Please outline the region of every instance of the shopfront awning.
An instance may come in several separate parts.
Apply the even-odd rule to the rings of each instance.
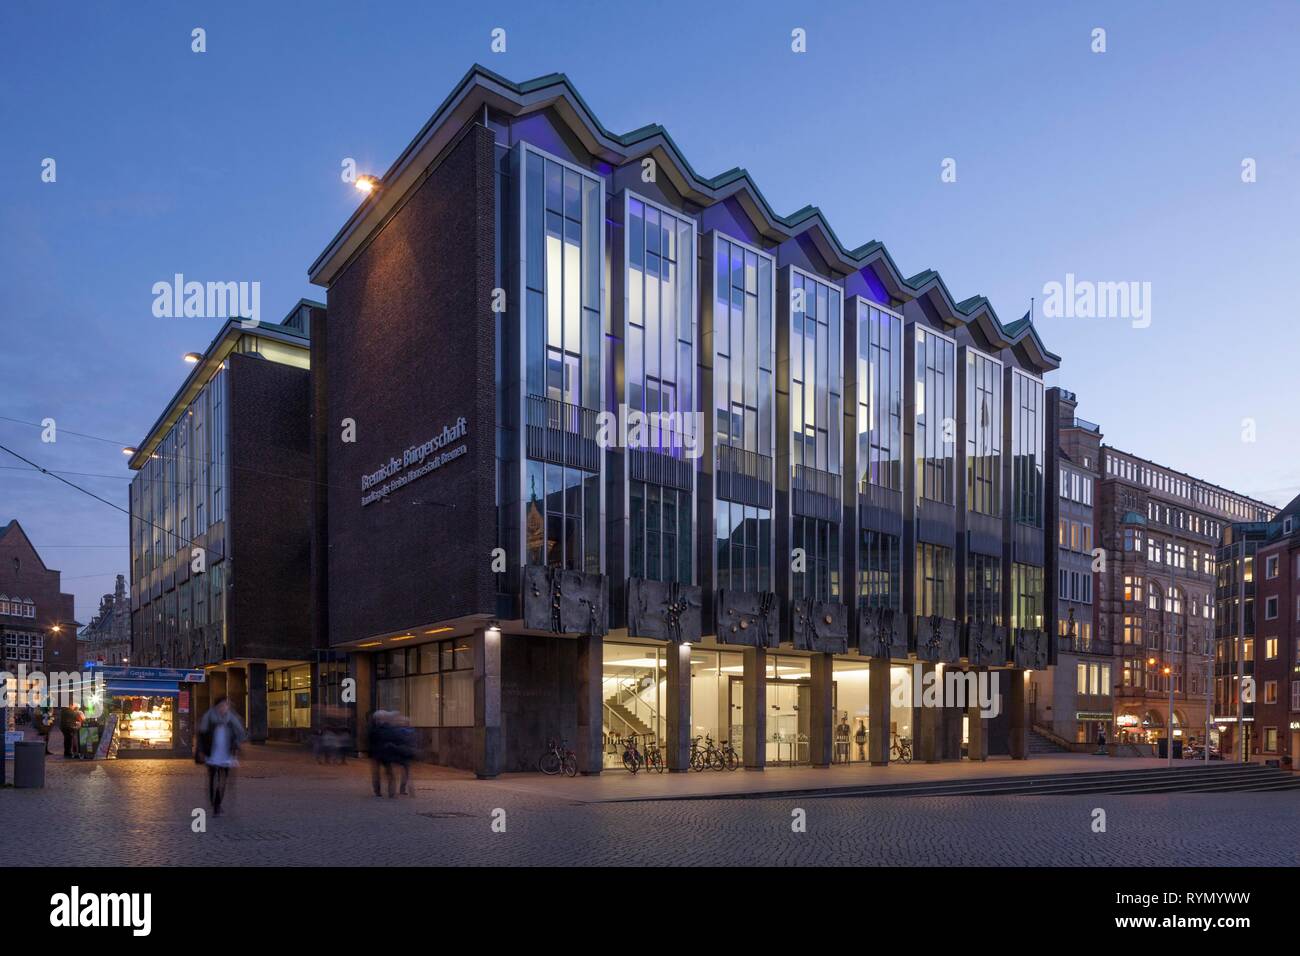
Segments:
[[[156,681],[108,681],[106,685],[107,693],[111,696],[178,696],[178,687],[176,682]]]

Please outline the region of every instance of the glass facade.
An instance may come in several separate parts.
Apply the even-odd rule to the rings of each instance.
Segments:
[[[628,409],[646,415],[646,434],[643,446],[654,452],[682,459],[686,441],[699,441],[703,431],[696,420],[694,343],[696,335],[694,222],[626,192],[624,196],[627,250],[625,346],[623,352]],[[692,584],[694,511],[690,491],[633,480],[629,488],[629,576]]]
[[[937,614],[941,617],[951,619],[955,617],[955,603],[953,549],[926,543],[917,543],[916,548],[915,581],[915,614],[921,618]]]
[[[1043,382],[1013,368],[1012,373],[1011,419],[1012,431],[1013,516],[1016,522],[1042,528],[1044,519],[1044,433],[1045,419]]]
[[[1012,565],[1011,586],[1011,625],[1013,629],[1027,628],[1040,629],[1044,627],[1044,570],[1040,567],[1016,562]]]
[[[968,348],[966,355],[966,482],[967,507],[969,511],[996,517],[1002,514],[1001,500],[1002,394],[1002,364]]]
[[[916,329],[914,379],[915,399],[915,492],[917,499],[926,499],[947,504],[953,504],[956,450],[955,369],[956,346],[953,341],[919,325]]]
[[[857,479],[860,487],[867,484],[898,490],[902,488],[902,348],[903,319],[864,300],[858,300],[857,402]]]
[[[373,655],[375,667],[376,709],[396,711],[407,716],[413,727],[474,727],[473,656],[471,638],[465,637],[384,651]]]
[[[898,536],[864,529],[860,531],[859,548],[859,586],[858,599],[860,608],[883,608],[896,610],[901,608],[901,550]]]
[[[713,370],[716,443],[734,458],[756,463],[752,471],[762,480],[769,481],[773,453],[775,385],[774,264],[770,256],[720,234],[714,234]],[[716,588],[765,592],[772,590],[772,510],[752,501],[727,500],[726,488],[719,476],[714,511]]]
[[[791,269],[790,391],[791,437],[791,463],[797,473],[804,467],[838,475],[841,471],[841,440],[843,371],[841,362],[842,332],[841,291],[805,273]]]
[[[840,596],[840,523],[795,515],[792,519],[791,549],[802,549],[804,560],[793,564],[792,579],[792,598],[809,598],[821,601],[830,601]]]
[[[525,533],[528,562],[596,573],[600,571],[600,524],[599,520],[600,494],[598,475],[562,465],[528,461],[526,474]]]
[[[967,557],[967,620],[971,622],[987,622],[995,626],[1002,626],[1001,581],[1001,558],[978,553],[970,553]]]

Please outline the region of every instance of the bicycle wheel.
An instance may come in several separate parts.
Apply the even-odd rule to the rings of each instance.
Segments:
[[[571,752],[564,755],[561,761],[561,769],[564,774],[569,777],[576,777],[578,770],[576,756]]]
[[[729,771],[734,771],[738,769],[739,765],[739,761],[738,756],[734,749],[727,752],[726,757],[726,769]]]
[[[561,760],[558,754],[553,751],[548,751],[539,758],[538,765],[538,769],[542,772],[549,775],[554,775],[559,773],[561,769]]]
[[[689,762],[691,770],[698,772],[702,772],[705,768],[705,760],[703,754],[698,751],[692,751]]]
[[[720,751],[715,750],[710,752],[709,757],[709,765],[710,769],[720,772],[725,769],[725,761]]]
[[[902,763],[909,763],[912,761],[913,757],[910,747],[901,750],[899,758]]]
[[[639,760],[634,752],[626,751],[623,755],[623,765],[629,772],[635,775],[640,768]]]

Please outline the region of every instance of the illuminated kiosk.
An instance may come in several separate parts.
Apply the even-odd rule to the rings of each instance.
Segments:
[[[90,711],[92,717],[98,717],[101,733],[99,740],[92,742],[97,748],[97,757],[190,757],[193,749],[193,728],[200,715],[194,713],[193,687],[203,683],[205,676],[202,670],[118,666],[95,668],[105,683],[103,704]]]

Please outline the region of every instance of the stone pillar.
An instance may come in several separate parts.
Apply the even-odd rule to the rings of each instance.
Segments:
[[[684,772],[689,770],[689,761],[691,734],[691,691],[690,648],[689,644],[669,644],[666,649],[667,678],[666,725],[665,755],[669,772]]]
[[[575,749],[579,772],[585,775],[595,775],[600,773],[603,766],[603,752],[602,743],[603,721],[602,681],[603,671],[603,637],[584,635],[578,638],[577,669],[577,739]]]
[[[833,655],[826,653],[815,653],[810,660],[811,682],[810,751],[810,763],[815,767],[824,768],[831,766],[833,751],[834,717],[833,710]]]
[[[365,652],[354,652],[348,655],[348,678],[354,682],[353,687],[354,697],[350,705],[346,701],[346,696],[343,696],[344,705],[351,708],[355,729],[355,740],[358,753],[369,752],[369,727],[373,704],[373,655]]]
[[[250,741],[263,744],[269,736],[267,690],[267,665],[263,662],[250,662],[247,670],[248,680],[248,721],[247,728]]]
[[[227,672],[227,692],[232,710],[247,727],[249,723],[249,718],[247,708],[248,695],[247,690],[247,673],[244,666],[231,666]]]
[[[966,712],[968,723],[968,759],[980,762],[987,760],[988,754],[988,737],[986,721],[981,715],[981,708],[978,700],[972,700],[968,699]],[[991,686],[996,682],[996,674],[983,669],[976,669],[976,673],[979,678],[986,680]]]
[[[1008,671],[1008,694],[1007,705],[1009,713],[1009,749],[1012,759],[1028,759],[1029,697],[1027,690],[1028,679],[1026,672],[1016,669]]]
[[[962,753],[963,720],[966,708],[946,705],[942,710],[941,747],[942,759],[948,761],[961,759]]]
[[[886,766],[889,761],[889,753],[891,744],[890,725],[890,694],[891,684],[890,661],[873,659],[869,663],[869,680],[868,755],[872,766]]]
[[[942,707],[927,706],[923,703],[915,706],[914,725],[918,728],[916,758],[927,763],[938,763],[941,759],[941,733]],[[921,672],[921,684],[919,699],[923,701],[936,699],[936,691],[941,691],[942,671],[933,663],[924,663]],[[918,699],[914,690],[914,700]]]
[[[501,772],[503,760],[503,743],[501,731],[501,652],[502,634],[498,628],[478,628],[472,636],[474,656],[474,702],[475,716],[474,739],[474,771],[479,779],[493,779]]]
[[[742,649],[743,665],[743,759],[746,770],[761,770],[765,769],[767,700],[766,687],[768,651],[766,647],[746,647]]]

